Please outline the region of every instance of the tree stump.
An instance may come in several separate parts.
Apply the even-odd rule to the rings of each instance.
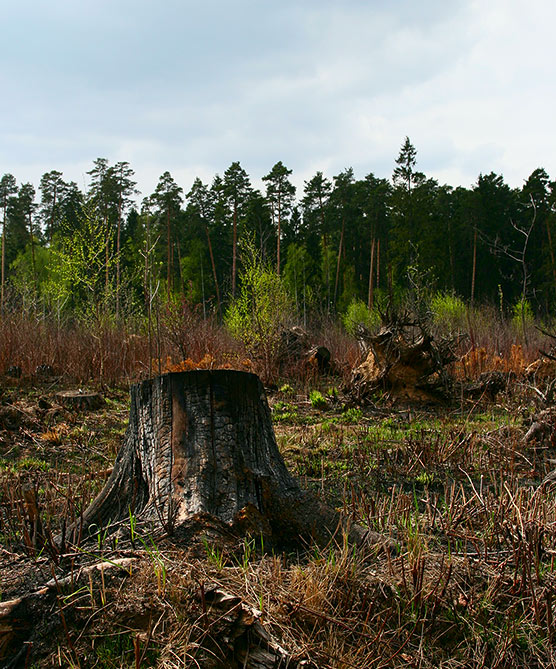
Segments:
[[[301,488],[288,471],[278,449],[273,431],[270,412],[262,384],[255,374],[230,370],[196,370],[167,374],[132,386],[129,425],[112,473],[104,488],[84,514],[83,529],[94,524],[97,528],[129,517],[130,512],[143,519],[161,523],[166,530],[173,530],[193,519],[207,515],[238,529],[255,528],[256,533],[269,531],[278,541],[287,540],[293,536],[329,540],[341,524],[340,516]],[[358,529],[351,531],[354,539],[362,539],[363,531]]]
[[[80,390],[75,390],[61,391],[56,394],[56,399],[60,405],[68,409],[81,411],[88,410],[93,410],[101,408],[104,404],[104,399],[99,393]]]

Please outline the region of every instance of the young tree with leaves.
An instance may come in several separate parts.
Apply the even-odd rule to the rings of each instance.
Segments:
[[[253,242],[244,242],[242,248],[241,290],[239,296],[230,304],[225,318],[228,328],[233,336],[243,341],[250,356],[261,360],[263,364],[263,376],[266,381],[271,378],[273,365],[279,347],[281,334],[293,315],[291,301],[282,279],[268,263],[263,262]]]
[[[104,284],[103,273],[106,265],[105,252],[105,223],[94,204],[90,200],[84,205],[79,217],[79,224],[76,229],[61,235],[59,245],[55,250],[59,275],[59,285],[60,295],[65,294],[72,299],[74,307],[81,310],[88,315],[93,315],[98,321],[106,305],[107,295]],[[108,258],[109,268],[113,267],[115,261],[114,254]]]
[[[113,255],[114,232],[114,224],[117,219],[117,190],[113,171],[110,167],[107,159],[103,158],[96,158],[93,169],[86,173],[91,176],[91,181],[88,193],[88,197],[103,221],[105,233],[105,291],[108,293],[110,281],[109,268],[111,264],[110,261]]]

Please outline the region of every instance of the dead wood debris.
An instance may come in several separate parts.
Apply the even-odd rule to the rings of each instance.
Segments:
[[[552,406],[534,415],[530,426],[522,439],[523,443],[528,444],[536,441],[540,445],[548,440],[552,446],[556,445],[556,407]]]
[[[322,345],[314,344],[305,330],[298,326],[294,326],[283,331],[280,336],[279,349],[278,355],[280,367],[284,367],[292,363],[304,362],[315,367],[318,372],[323,373],[330,372],[332,363],[330,350]]]
[[[105,573],[117,570],[125,575],[130,573],[130,567],[137,559],[133,557],[123,557],[84,566],[74,573],[58,578],[54,576],[42,586],[28,593],[4,602],[0,602],[0,661],[4,662],[3,666],[16,666],[21,653],[33,640],[37,633],[38,621],[51,618],[51,610],[54,599],[64,587],[68,586],[77,589],[78,584],[96,574],[104,581]]]
[[[485,398],[494,401],[497,395],[505,390],[508,384],[509,375],[499,371],[494,370],[489,372],[482,373],[477,381],[468,384],[463,388],[465,396],[475,399]]]
[[[311,665],[305,661],[298,661],[276,641],[262,623],[262,612],[246,604],[240,597],[227,593],[216,584],[200,589],[200,597],[204,608],[208,606],[217,610],[219,614],[218,619],[221,629],[218,630],[218,637],[227,647],[230,656],[240,663],[240,666],[250,669],[256,669],[291,668],[304,667],[308,669]]]
[[[457,359],[456,348],[461,339],[460,335],[454,337],[436,340],[419,322],[395,318],[382,326],[378,333],[373,335],[363,326],[359,326],[357,331],[360,348],[366,352],[366,358],[353,372],[350,384],[351,394],[355,394],[360,401],[376,390],[387,390],[393,397],[413,401],[437,401],[445,395],[449,384],[449,378],[445,370],[446,366]]]

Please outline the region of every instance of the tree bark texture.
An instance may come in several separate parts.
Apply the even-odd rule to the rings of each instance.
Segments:
[[[179,527],[195,516],[206,514],[244,530],[255,525],[257,532],[269,533],[279,540],[301,536],[328,540],[341,526],[340,516],[302,489],[288,471],[278,449],[272,427],[270,412],[262,384],[256,375],[232,370],[198,370],[164,375],[132,386],[129,426],[111,476],[105,487],[84,514],[82,529],[93,524],[99,527],[127,518],[130,513],[162,524],[166,529]],[[361,533],[355,530],[354,539],[361,539]]]

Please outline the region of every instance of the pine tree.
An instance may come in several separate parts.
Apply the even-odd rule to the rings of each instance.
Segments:
[[[351,218],[349,210],[351,206],[354,193],[353,187],[354,181],[354,173],[352,168],[347,168],[338,175],[334,177],[334,189],[331,198],[338,213],[341,221],[340,236],[338,247],[334,293],[334,303],[336,306],[338,295],[341,259],[344,248],[344,244],[346,224],[346,220]]]
[[[5,174],[0,181],[0,207],[3,213],[2,224],[1,255],[1,272],[0,295],[0,311],[3,311],[5,295],[5,280],[6,276],[5,272],[6,258],[6,230],[8,205],[12,197],[16,194],[18,189],[16,180],[14,176],[10,174]]]
[[[397,167],[393,170],[393,181],[395,187],[401,187],[410,195],[413,188],[424,180],[424,175],[415,170],[416,164],[416,158],[417,152],[415,148],[411,143],[408,136],[406,136],[404,143],[396,160]]]
[[[542,168],[537,168],[531,174],[526,181],[521,191],[520,202],[521,210],[520,223],[523,227],[531,216],[531,206],[535,208],[537,224],[532,231],[529,247],[531,275],[531,287],[544,301],[545,309],[547,313],[552,305],[556,294],[556,265],[552,232],[551,189],[550,179],[546,171]]]
[[[266,195],[271,208],[272,219],[277,231],[277,274],[280,275],[281,259],[280,255],[282,226],[283,221],[289,214],[294,200],[296,189],[294,185],[290,182],[289,177],[293,171],[285,167],[280,160],[273,167],[269,173],[261,178],[267,183]]]
[[[127,161],[117,163],[110,171],[110,177],[114,182],[117,198],[117,207],[118,213],[116,239],[116,315],[119,315],[120,295],[121,267],[120,254],[121,256],[121,236],[122,218],[124,211],[128,208],[132,201],[132,196],[138,193],[135,180],[133,181],[134,172]]]
[[[238,162],[234,162],[230,166],[224,173],[223,188],[223,192],[227,202],[231,210],[232,218],[232,297],[235,297],[236,289],[237,259],[237,238],[238,216],[242,213],[246,206],[247,200],[251,191],[251,185],[248,175]]]
[[[365,260],[368,260],[367,304],[369,309],[373,308],[375,289],[379,287],[381,272],[381,257],[385,257],[387,253],[390,220],[389,215],[389,203],[391,195],[391,188],[389,180],[378,178],[370,172],[363,181],[358,181],[356,185],[356,194],[363,217],[363,225],[358,239],[368,239],[368,244],[360,244],[359,248],[363,251],[361,258],[362,265],[360,270],[363,275],[365,268]],[[363,252],[368,249],[368,255]]]
[[[61,193],[60,202],[60,228],[63,221],[64,232],[67,234],[77,229],[83,213],[84,195],[80,190],[75,182],[70,182],[66,184]]]
[[[329,199],[332,191],[332,185],[329,179],[324,177],[319,170],[310,181],[305,181],[304,196],[302,201],[303,215],[303,226],[307,247],[316,264],[323,265],[323,269],[327,306],[328,310],[331,303],[330,280],[331,270],[328,251],[329,243],[329,231],[327,221],[327,213]],[[320,257],[322,254],[322,263]]]
[[[393,172],[393,182],[394,186],[392,198],[393,230],[393,237],[391,249],[391,258],[398,269],[399,273],[403,273],[407,267],[415,262],[416,243],[418,238],[416,227],[414,200],[414,190],[425,181],[425,175],[416,170],[416,150],[407,136],[396,160],[396,167]]]
[[[179,187],[172,177],[170,172],[166,171],[160,178],[156,188],[151,197],[152,202],[158,209],[159,218],[165,219],[166,223],[167,268],[167,294],[169,298],[172,288],[173,264],[173,245],[172,224],[181,209],[183,189]]]
[[[208,248],[211,267],[216,294],[218,312],[221,317],[221,302],[219,284],[213,250],[211,237],[209,227],[212,206],[209,188],[198,178],[196,178],[191,189],[187,195],[188,205],[188,210],[194,215],[198,216],[205,233]]]
[[[41,193],[40,215],[46,234],[46,239],[51,243],[53,235],[57,230],[61,220],[61,207],[60,203],[63,197],[63,193],[66,186],[62,178],[62,173],[55,170],[46,173],[41,177],[39,189]]]
[[[33,220],[34,214],[37,207],[35,200],[35,187],[30,183],[25,183],[20,186],[18,197],[20,208],[28,228],[29,240],[31,251],[32,265],[33,281],[35,289],[38,293],[37,273],[36,268],[35,239]]]

